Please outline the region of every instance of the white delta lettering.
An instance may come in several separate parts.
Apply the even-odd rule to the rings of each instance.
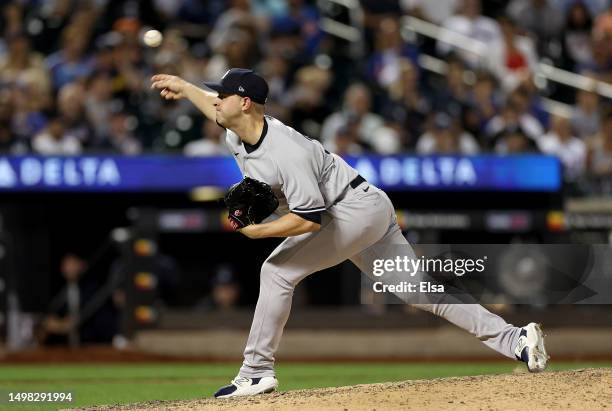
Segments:
[[[5,158],[0,158],[0,187],[11,188],[19,185],[28,186],[42,185],[54,187],[61,186],[118,186],[121,182],[121,176],[116,162],[110,158],[105,159],[89,158],[60,158],[56,157],[44,158],[25,157],[21,162],[14,166]]]
[[[379,181],[386,186],[392,186],[402,184],[409,186],[473,186],[477,184],[477,176],[472,159],[465,157],[448,157],[402,158],[391,157],[381,159],[378,172],[369,159],[363,158],[359,159],[355,166],[359,173],[374,185]]]
[[[357,162],[355,166],[356,170],[371,184],[378,184],[378,178],[376,169],[368,159],[364,158],[360,158]]]
[[[8,160],[4,158],[0,158],[0,187],[5,187],[9,188],[17,185],[17,178],[16,174]]]

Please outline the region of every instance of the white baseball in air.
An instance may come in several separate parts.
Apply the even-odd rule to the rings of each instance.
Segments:
[[[143,38],[143,43],[149,47],[157,47],[162,43],[163,37],[162,33],[160,31],[156,30],[149,30],[144,33]]]

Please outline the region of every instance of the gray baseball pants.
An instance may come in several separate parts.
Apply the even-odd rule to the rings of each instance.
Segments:
[[[328,215],[323,214],[320,231],[286,238],[272,253],[262,265],[260,277],[260,292],[244,355],[244,361],[240,371],[241,376],[253,378],[275,375],[274,368],[275,356],[291,307],[294,287],[308,275],[350,259],[362,272],[371,275],[373,258],[381,258],[370,251],[388,245],[397,250],[398,244],[406,247],[406,254],[414,255],[411,246],[403,236],[397,223],[392,203],[383,191],[365,182],[355,189],[349,187],[343,198],[327,210]],[[500,317],[490,312],[478,304],[460,304],[450,295],[442,293],[433,304],[414,304],[419,308],[433,313],[466,330],[491,348],[508,357],[515,358],[513,351],[518,341],[520,329],[507,323]]]

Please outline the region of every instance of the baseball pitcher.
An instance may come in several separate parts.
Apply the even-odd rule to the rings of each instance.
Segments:
[[[397,223],[392,203],[383,191],[370,184],[340,157],[325,150],[319,142],[312,140],[278,120],[265,114],[264,107],[268,93],[268,85],[263,78],[251,70],[235,68],[228,71],[218,83],[204,83],[209,92],[176,76],[161,74],[152,76],[152,88],[159,90],[162,97],[169,100],[187,98],[207,117],[226,129],[226,140],[245,179],[244,184],[232,188],[226,197],[231,225],[248,238],[286,237],[261,266],[259,296],[240,371],[230,384],[219,389],[214,395],[218,398],[274,392],[278,385],[274,370],[275,356],[291,307],[294,288],[306,276],[349,259],[366,274],[371,275],[373,259],[380,258],[371,250],[402,247],[407,255],[415,255]],[[458,304],[446,293],[434,302],[416,306],[444,318],[469,332],[488,346],[505,356],[525,362],[530,372],[544,371],[548,358],[540,325],[533,323],[517,328],[477,304]],[[274,209],[279,218],[272,221],[263,220]]]

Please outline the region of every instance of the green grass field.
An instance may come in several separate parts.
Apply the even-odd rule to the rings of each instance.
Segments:
[[[190,399],[208,397],[220,386],[228,383],[238,370],[238,364],[201,364],[165,363],[161,364],[99,364],[83,365],[79,364],[37,365],[0,365],[0,410],[46,410],[98,404],[128,403],[155,400]],[[348,363],[287,363],[278,365],[277,370],[281,390],[299,389],[360,384],[413,379],[426,379],[443,377],[503,373],[511,372],[519,364],[510,361],[497,363]],[[21,406],[7,403],[8,391],[30,392],[71,391],[75,400],[70,404],[45,405],[36,407],[31,404]],[[612,367],[612,363],[553,363],[549,369],[557,370],[593,367]]]

